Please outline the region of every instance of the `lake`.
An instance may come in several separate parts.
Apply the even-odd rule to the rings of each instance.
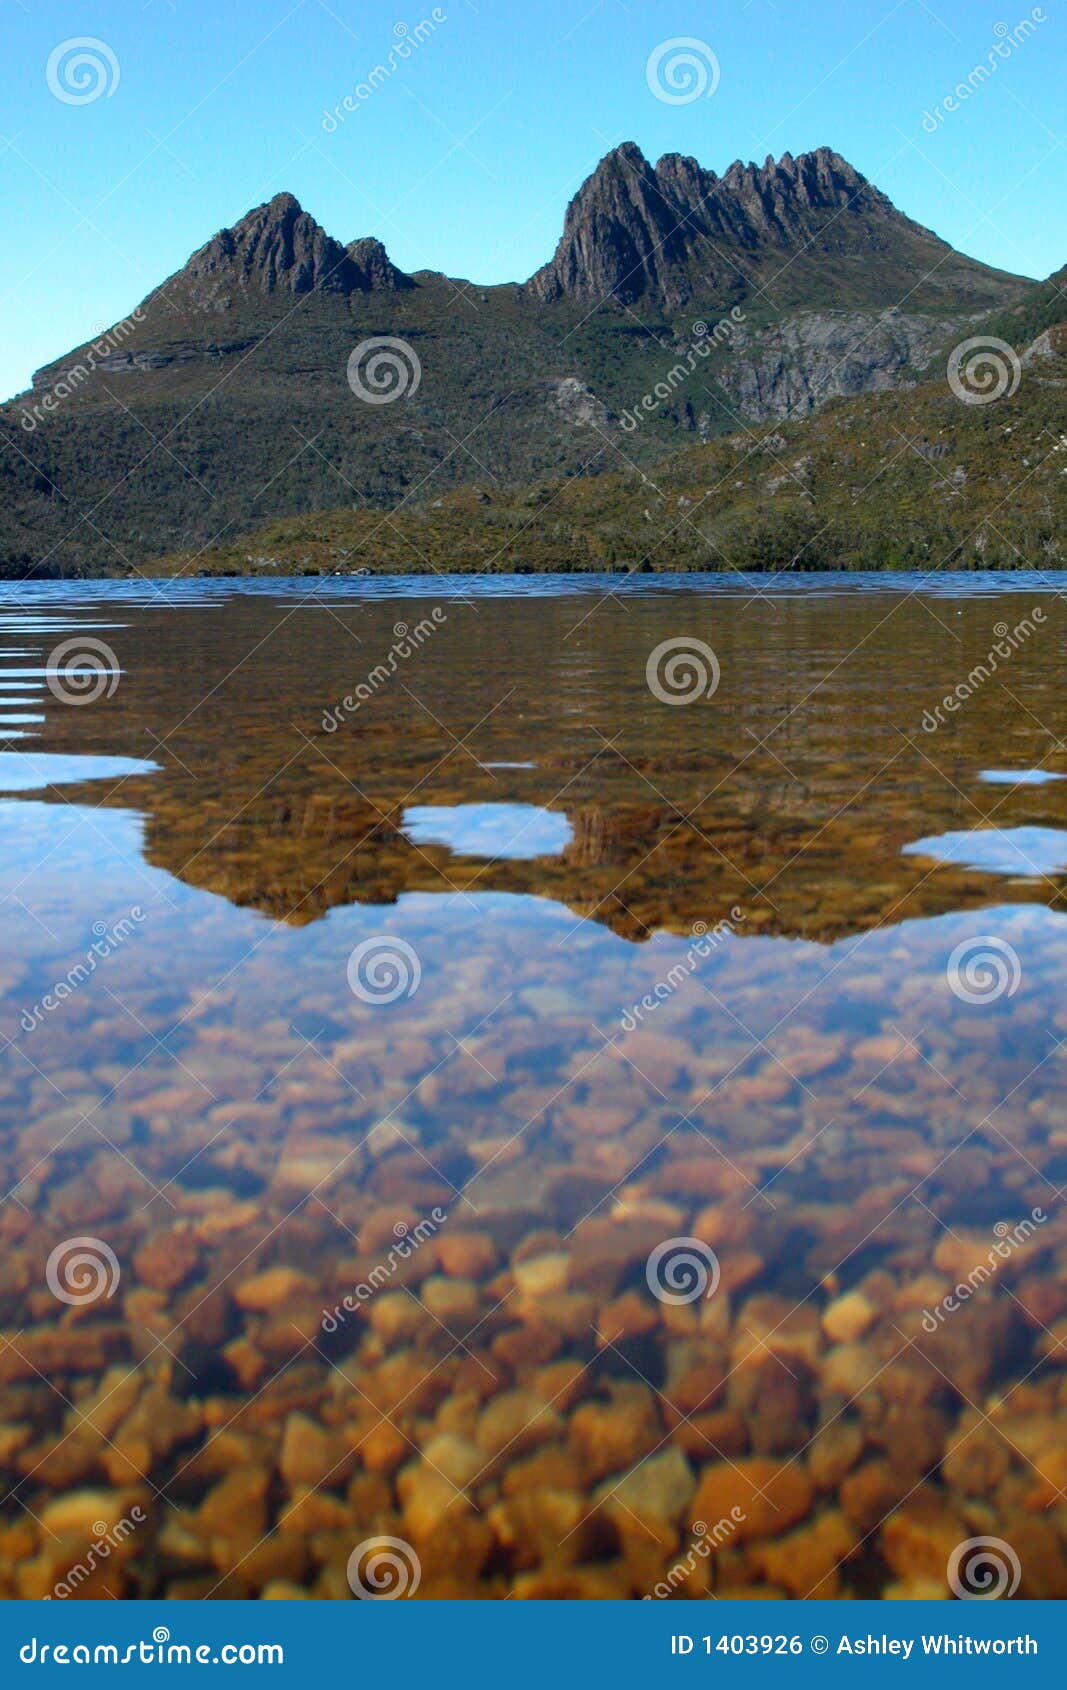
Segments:
[[[1067,614],[1053,576],[614,577],[80,584],[0,588],[0,1112],[1,1595],[240,1596],[613,1597],[946,1595],[989,1575],[1023,1596],[1064,1597],[1067,1098],[1067,750],[1064,717]]]

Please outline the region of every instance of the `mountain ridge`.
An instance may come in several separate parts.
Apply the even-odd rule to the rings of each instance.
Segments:
[[[627,304],[651,291],[669,305],[684,305],[691,295],[680,296],[664,272],[691,259],[694,241],[720,239],[751,252],[767,241],[783,251],[814,233],[805,212],[861,215],[872,211],[932,241],[937,252],[958,257],[977,274],[1010,275],[957,253],[942,239],[898,211],[886,195],[827,145],[799,154],[768,155],[763,166],[738,158],[720,175],[686,154],[666,153],[652,166],[635,142],[622,142],[603,157],[569,202],[556,252],[525,281],[469,284],[486,289],[514,286],[529,290],[546,302],[572,292],[586,301],[598,290]],[[341,294],[417,287],[416,277],[397,269],[379,238],[369,235],[341,243],[290,192],[283,190],[214,234],[143,303],[181,284],[204,285],[203,306],[216,309],[220,284],[227,282],[296,295],[317,291]],[[645,236],[645,254],[626,271],[598,282],[604,247],[620,237]],[[632,191],[629,206],[613,191],[626,184]],[[864,229],[864,244],[877,251],[878,243]],[[650,251],[647,238],[658,231],[660,238]]]
[[[769,154],[763,166],[736,159],[721,177],[694,158],[675,153],[665,154],[653,167],[635,143],[627,142],[609,152],[583,184],[568,206],[563,233],[553,258],[532,277],[529,285],[548,301],[571,291],[584,299],[609,293],[630,304],[652,291],[670,305],[685,306],[691,289],[679,289],[677,272],[702,259],[719,257],[719,242],[726,242],[742,255],[770,246],[784,251],[828,232],[820,214],[887,219],[938,241],[892,207],[892,203],[836,151],[824,146],[795,157],[788,151],[777,161]],[[847,250],[847,239],[833,244]]]
[[[682,154],[666,153],[653,168],[635,143],[624,143],[603,158],[572,199],[555,254],[526,281],[483,288],[427,270],[405,275],[374,235],[341,242],[284,191],[216,233],[101,341],[74,349],[37,372],[30,393],[0,408],[0,571],[134,571],[164,552],[219,543],[282,514],[364,503],[388,509],[431,481],[441,492],[478,478],[504,486],[613,468],[619,453],[648,463],[677,446],[815,408],[832,397],[914,382],[937,353],[991,314],[1020,308],[1034,285],[965,257],[909,219],[832,148],[729,167],[722,177]],[[347,375],[356,348],[398,341],[418,378],[395,404],[368,403]],[[691,374],[676,393],[661,377],[680,362]],[[642,427],[627,434],[625,418],[638,414]]]

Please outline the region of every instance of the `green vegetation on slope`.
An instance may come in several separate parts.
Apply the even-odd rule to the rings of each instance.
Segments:
[[[988,332],[999,336],[1018,348],[1030,345],[1044,332],[1062,323],[1067,317],[1067,265],[1035,287],[1022,302],[993,317],[986,326]]]
[[[473,487],[387,512],[366,507],[284,519],[229,547],[173,556],[158,567],[160,573],[287,574],[640,570],[1005,568],[1058,567],[1067,563],[1067,329],[1053,330],[1051,354],[1026,361],[1017,391],[985,405],[964,405],[941,379],[898,392],[834,401],[806,421],[756,429],[673,454],[651,468],[632,460],[631,441],[609,425],[599,431],[609,469],[597,476],[543,483],[515,493]]]

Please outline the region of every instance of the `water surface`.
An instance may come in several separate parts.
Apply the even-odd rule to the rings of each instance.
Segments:
[[[1062,1397],[1065,1290],[1067,747],[1060,741],[1067,618],[1053,581],[1039,577],[269,583],[8,588],[0,597],[4,698],[20,721],[0,733],[2,1332],[0,1594],[50,1595],[115,1521],[136,1526],[77,1586],[83,1595],[350,1595],[349,1555],[368,1538],[395,1536],[419,1559],[419,1596],[674,1595],[947,1595],[952,1549],[981,1534],[1003,1539],[1020,1565],[1019,1595],[1067,1595]],[[68,639],[107,643],[98,696],[64,701],[48,660]],[[691,703],[665,697],[662,646],[683,639],[705,670]],[[96,1255],[79,1279],[72,1240]]]

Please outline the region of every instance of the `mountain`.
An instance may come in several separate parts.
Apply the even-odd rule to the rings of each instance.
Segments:
[[[894,304],[918,284],[926,302],[939,299],[953,309],[992,303],[990,272],[897,211],[888,199],[833,150],[824,147],[800,157],[768,158],[762,167],[737,162],[720,178],[691,158],[668,154],[653,168],[635,145],[628,142],[607,155],[568,207],[562,239],[552,260],[531,279],[530,288],[548,302],[569,296],[590,304],[612,297],[624,305],[651,298],[668,310],[681,310],[696,298],[743,299],[764,288],[777,288],[791,303],[803,303],[810,285],[810,303],[825,306],[831,266],[833,303],[847,303],[853,287],[860,302]]]
[[[161,298],[173,308],[173,295],[182,291],[192,309],[220,312],[228,311],[241,294],[281,295],[334,294],[341,296],[412,285],[389,263],[381,243],[372,239],[353,242],[346,248],[331,237],[303,210],[293,195],[280,192],[270,202],[251,211],[232,228],[218,233],[191,257],[183,270],[145,303],[147,307]]]
[[[572,201],[554,259],[526,282],[483,288],[427,270],[406,276],[372,236],[341,243],[284,192],[217,234],[113,330],[37,372],[31,392],[0,408],[0,571],[11,573],[143,573],[160,554],[227,544],[268,521],[292,513],[369,505],[382,510],[475,481],[497,494],[539,478],[614,472],[751,423],[806,414],[832,398],[913,382],[933,357],[991,314],[1023,307],[1034,285],[967,259],[907,218],[838,155],[827,149],[761,166],[735,164],[721,177],[675,154],[653,166],[629,143],[603,159]],[[361,370],[364,342],[391,341],[375,377],[399,385],[394,403]]]

